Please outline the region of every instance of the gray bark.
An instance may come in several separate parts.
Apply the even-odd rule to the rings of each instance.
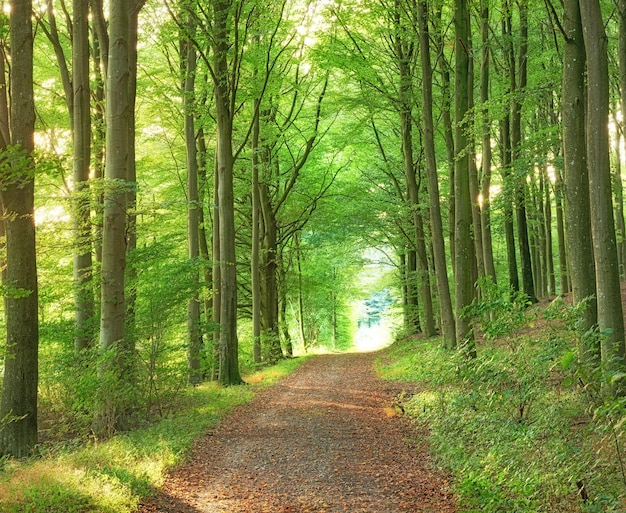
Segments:
[[[624,370],[624,328],[611,189],[608,123],[609,119],[609,87],[607,45],[608,41],[604,28],[599,0],[580,0],[580,7],[587,64],[587,152],[591,206],[591,223],[597,294],[598,324],[601,334],[601,357],[608,370]]]
[[[38,350],[38,301],[34,211],[34,166],[31,156],[34,146],[34,131],[35,115],[33,85],[33,61],[32,4],[30,0],[12,0],[10,22],[11,58],[12,66],[10,83],[11,99],[10,109],[11,145],[18,151],[23,152],[23,159],[16,159],[15,163],[2,178],[2,201],[6,214],[6,238],[7,266],[4,283],[8,291],[6,301],[6,327],[7,337],[2,394],[0,402],[0,454],[24,457],[31,453],[38,441],[37,422]]]

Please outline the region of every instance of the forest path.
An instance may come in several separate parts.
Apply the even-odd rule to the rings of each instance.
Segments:
[[[194,446],[190,460],[171,474],[160,492],[141,507],[139,512],[198,513],[294,513],[316,512],[339,513],[396,513],[403,512],[450,513],[458,510],[445,479],[433,469],[421,434],[408,420],[393,414],[390,406],[402,385],[385,382],[377,378],[373,369],[374,353],[314,356],[293,374],[279,383],[259,392],[252,402],[233,411],[219,426],[208,433]]]

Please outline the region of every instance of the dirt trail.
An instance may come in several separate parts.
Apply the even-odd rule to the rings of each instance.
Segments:
[[[317,512],[340,513],[396,513],[403,512],[450,513],[458,511],[445,479],[433,469],[419,433],[407,420],[392,414],[391,404],[400,386],[378,380],[371,368],[375,357],[370,353],[320,356],[307,361],[298,371],[275,386],[261,391],[253,401],[230,414],[221,425],[204,436],[195,447],[190,460],[170,475],[160,494],[142,506],[139,512],[198,513],[294,513]]]

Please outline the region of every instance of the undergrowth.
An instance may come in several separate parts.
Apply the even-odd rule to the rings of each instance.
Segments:
[[[27,461],[0,460],[0,512],[5,513],[129,513],[135,510],[141,498],[150,495],[162,484],[166,471],[184,459],[194,441],[234,407],[249,401],[259,387],[267,386],[293,371],[304,359],[287,360],[245,377],[251,385],[222,388],[213,383],[187,389],[180,397],[182,408],[153,425],[118,435],[107,441],[71,441],[48,443],[41,446],[39,455]]]
[[[443,349],[441,339],[406,339],[395,343],[378,360],[379,373],[387,379],[418,382],[418,393],[402,397],[404,411],[429,429],[431,446],[442,466],[449,470],[464,513],[481,512],[549,513],[566,512],[626,512],[626,478],[624,456],[626,437],[626,400],[611,400],[587,380],[589,371],[583,370],[575,357],[577,344],[571,308],[558,301],[545,308],[511,304],[505,298],[502,312],[494,302],[480,318],[484,333],[493,333],[493,339],[483,337],[477,341],[478,356],[474,359]]]

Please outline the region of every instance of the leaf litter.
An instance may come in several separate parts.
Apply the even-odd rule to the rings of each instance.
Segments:
[[[336,354],[311,358],[292,375],[273,386],[260,391],[252,402],[236,409],[218,426],[196,442],[188,461],[169,474],[162,489],[140,507],[139,513],[435,513],[455,513],[459,510],[446,477],[434,467],[425,439],[427,434],[391,407],[402,388],[402,384],[385,382],[376,377],[373,367],[375,353]]]

